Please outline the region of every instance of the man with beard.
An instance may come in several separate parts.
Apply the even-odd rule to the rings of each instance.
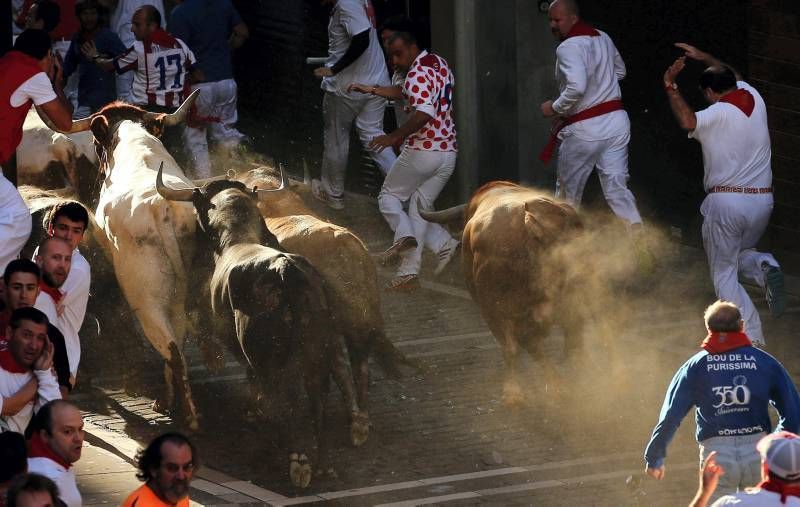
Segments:
[[[61,397],[55,376],[51,370],[53,362],[54,348],[47,336],[47,317],[39,310],[29,307],[23,307],[13,312],[6,332],[8,336],[8,349],[0,351],[0,431],[15,431],[23,434],[35,411],[47,402]],[[24,393],[20,400],[18,393]]]
[[[69,361],[70,383],[74,387],[81,354],[79,331],[83,323],[88,302],[91,278],[90,265],[77,249],[87,229],[89,221],[88,212],[83,205],[75,201],[67,201],[56,204],[49,213],[47,219],[47,236],[61,238],[69,242],[72,251],[70,264],[66,278],[57,292],[64,295],[57,304],[57,320],[53,322],[63,335]],[[52,279],[56,276],[48,274],[47,278]]]
[[[179,433],[165,433],[152,441],[138,456],[138,469],[137,478],[146,482],[129,495],[121,507],[145,506],[150,507],[186,507],[190,505],[188,494],[191,481],[194,473],[199,467],[199,457],[195,447],[187,437]]]
[[[59,313],[64,310],[59,307],[64,294],[59,289],[64,283],[69,273],[71,267],[72,249],[70,244],[67,240],[57,237],[47,237],[40,245],[35,261],[41,270],[42,274],[40,285],[41,290],[35,302],[34,307],[42,311],[48,318],[51,323],[57,323]]]
[[[29,307],[33,306],[40,292],[41,273],[39,268],[34,262],[27,259],[17,259],[8,264],[3,275],[3,278],[7,288],[5,298],[5,307],[0,313],[0,350],[7,349],[6,330],[12,313],[19,308]],[[47,329],[48,337],[54,347],[54,365],[61,393],[64,398],[71,391],[69,361],[63,335],[54,325],[48,322]]]
[[[60,499],[69,507],[80,507],[83,501],[77,487],[75,472],[71,469],[73,464],[80,459],[84,437],[83,422],[80,410],[74,405],[64,400],[54,400],[41,407],[29,427],[30,437],[28,444],[28,469],[30,473],[37,473],[49,478],[57,485]]]

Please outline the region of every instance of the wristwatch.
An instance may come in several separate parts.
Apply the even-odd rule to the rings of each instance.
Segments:
[[[677,83],[673,82],[671,83],[666,83],[665,82],[664,87],[666,91],[678,91],[678,87]]]

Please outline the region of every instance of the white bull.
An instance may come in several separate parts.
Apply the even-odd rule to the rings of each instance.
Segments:
[[[155,190],[156,173],[163,164],[164,179],[173,187],[193,186],[158,138],[166,127],[183,121],[196,96],[195,92],[173,115],[149,113],[137,107],[122,103],[112,103],[90,117],[73,123],[73,131],[90,128],[102,157],[105,177],[98,196],[95,214],[98,240],[110,259],[123,294],[140,323],[146,337],[165,361],[166,396],[157,402],[158,408],[172,407],[176,388],[190,428],[198,428],[198,416],[189,385],[183,348],[189,325],[186,306],[187,290],[187,264],[194,256],[196,219],[191,203],[166,201]]]
[[[91,132],[78,132],[66,134],[54,131],[43,122],[35,109],[31,108],[24,122],[22,139],[17,149],[17,177],[20,185],[26,184],[36,186],[40,188],[72,193],[85,202],[89,197],[90,190],[88,180],[96,177],[96,170],[89,175],[81,175],[78,170],[79,160],[84,159],[90,166],[97,167],[98,159],[95,151]],[[63,172],[58,171],[63,167]]]

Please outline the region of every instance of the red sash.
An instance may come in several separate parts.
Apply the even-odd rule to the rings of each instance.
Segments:
[[[6,349],[7,350],[0,351],[0,368],[4,369],[10,373],[27,373],[30,371],[19,364],[13,356],[10,350]]]
[[[548,142],[544,149],[539,153],[539,159],[546,164],[551,160],[553,152],[558,142],[557,136],[560,131],[567,126],[577,122],[610,113],[611,112],[623,109],[623,102],[619,99],[614,99],[588,108],[573,115],[555,121],[552,126]]]
[[[710,332],[700,346],[711,354],[719,354],[737,348],[745,346],[752,346],[752,343],[745,333],[739,332]]]
[[[28,443],[28,457],[33,458],[40,457],[49,459],[67,469],[69,469],[72,465],[54,452],[42,439],[38,431],[35,431]]]

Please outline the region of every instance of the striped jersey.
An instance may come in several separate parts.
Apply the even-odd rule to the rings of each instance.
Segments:
[[[124,53],[114,59],[115,70],[120,74],[130,71],[135,71],[132,89],[133,102],[137,105],[155,105],[174,108],[180,105],[189,89],[186,82],[188,73],[197,61],[192,52],[184,42],[161,29],[156,29],[147,40],[137,41]]]

